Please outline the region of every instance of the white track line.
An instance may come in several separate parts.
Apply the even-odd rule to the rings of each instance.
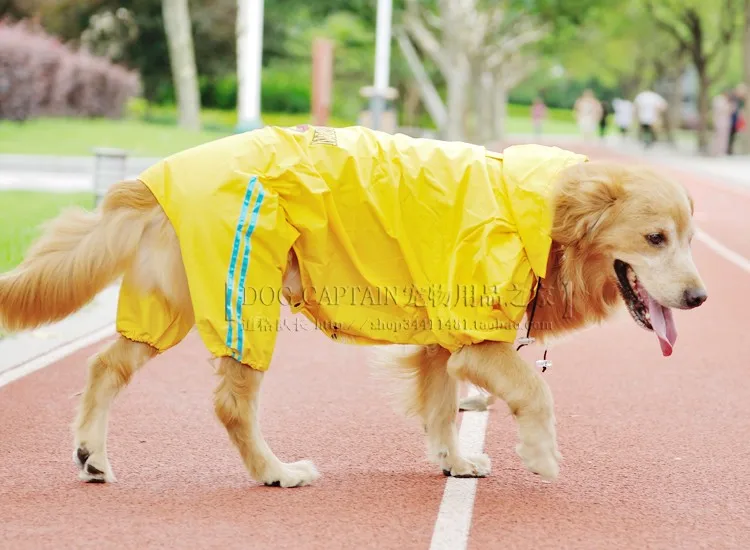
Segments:
[[[703,231],[699,229],[696,232],[696,238],[706,245],[723,258],[737,266],[748,273],[750,273],[750,260],[728,248],[724,245]]]
[[[467,545],[472,521],[472,517],[478,479],[474,478],[469,479],[448,477],[432,537],[430,550],[464,550]],[[482,454],[488,420],[488,411],[480,412],[464,412],[459,432],[459,447],[464,455]],[[471,386],[467,396],[476,395],[480,393],[475,387]]]
[[[0,388],[14,381],[63,359],[79,350],[113,335],[116,334],[115,324],[113,323],[102,328],[64,344],[30,360],[12,367],[0,372]]]

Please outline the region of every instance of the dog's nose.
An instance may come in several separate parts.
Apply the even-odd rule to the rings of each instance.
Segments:
[[[687,307],[691,309],[697,307],[701,305],[705,302],[707,298],[707,294],[704,288],[697,288],[695,289],[689,289],[684,292],[684,302]]]

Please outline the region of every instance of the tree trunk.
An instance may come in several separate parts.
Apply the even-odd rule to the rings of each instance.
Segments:
[[[493,78],[491,73],[487,72],[481,72],[477,78],[476,89],[475,123],[476,133],[476,142],[481,145],[485,145],[493,140],[493,129],[492,122],[494,117],[493,92]]]
[[[699,154],[708,154],[708,126],[710,111],[709,88],[710,83],[709,81],[705,64],[698,64],[697,68],[699,81],[698,100],[698,113],[697,142]]]
[[[416,82],[411,80],[407,82],[403,105],[404,126],[413,127],[417,125],[417,114],[420,102],[420,95],[419,86]]]
[[[468,60],[464,55],[456,55],[454,64],[446,79],[447,107],[447,118],[443,135],[443,139],[450,141],[463,141],[465,135],[464,130],[464,126],[467,101],[468,84],[470,81],[471,72]]]
[[[445,62],[441,68],[446,84],[446,93],[447,119],[443,139],[450,141],[465,141],[466,115],[472,72],[471,64],[460,35],[460,30],[463,26],[465,16],[461,2],[457,0],[440,0],[438,3],[441,28],[443,32],[441,49]]]
[[[680,129],[681,119],[682,99],[681,72],[681,66],[676,69],[669,69],[665,76],[666,82],[665,89],[665,93],[668,104],[665,116],[665,129],[668,142],[673,145],[677,145],[676,138],[676,132]]]
[[[494,140],[502,141],[505,137],[505,126],[507,115],[507,105],[508,101],[507,92],[505,85],[501,78],[496,76],[494,80],[494,104],[493,108],[494,114]]]
[[[495,120],[497,115],[494,95],[495,91],[495,75],[491,72],[486,72],[482,83],[486,91],[485,99],[487,106],[487,119],[484,121],[487,129],[487,139],[489,144],[494,144],[495,140]]]
[[[745,0],[744,4],[743,31],[743,47],[742,51],[743,59],[744,81],[748,91],[750,91],[750,0]],[[738,144],[741,145],[741,151],[746,154],[750,152],[750,131],[746,130],[738,135]],[[750,98],[746,98],[744,108],[744,116],[745,120],[750,121]]]
[[[200,99],[192,35],[192,31],[187,0],[163,0],[162,9],[166,35],[168,41],[171,69],[178,107],[179,115],[179,125],[185,129],[200,130]]]
[[[676,78],[673,82],[670,91],[670,95],[668,96],[667,123],[669,130],[669,141],[675,145],[677,142],[675,133],[680,129],[682,121],[682,86],[680,78]]]
[[[466,120],[468,124],[469,132],[467,132],[468,141],[479,144],[484,144],[491,138],[488,126],[486,121],[491,120],[488,110],[487,100],[491,97],[491,90],[489,96],[485,86],[486,78],[487,74],[481,62],[474,62],[471,67],[471,76],[470,87],[472,94],[472,101],[467,107]]]
[[[407,34],[399,29],[395,33],[400,49],[414,77],[420,93],[423,104],[433,121],[439,133],[443,134],[445,125],[448,117],[446,108],[441,97],[430,79],[418,54]]]

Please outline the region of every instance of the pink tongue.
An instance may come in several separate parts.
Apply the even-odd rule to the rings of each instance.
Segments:
[[[648,295],[648,307],[651,324],[659,340],[663,355],[669,357],[672,353],[673,347],[677,337],[676,327],[673,318],[671,309],[662,306]]]

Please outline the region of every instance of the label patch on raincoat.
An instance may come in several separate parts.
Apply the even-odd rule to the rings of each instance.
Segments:
[[[313,136],[311,140],[312,145],[319,144],[332,145],[336,146],[337,144],[336,130],[332,128],[322,127],[316,127],[314,130]]]

